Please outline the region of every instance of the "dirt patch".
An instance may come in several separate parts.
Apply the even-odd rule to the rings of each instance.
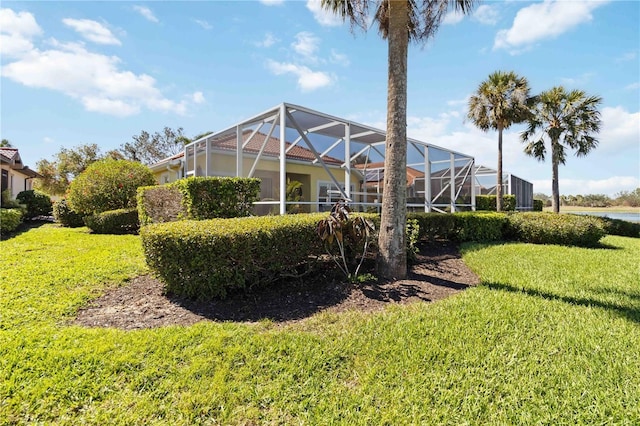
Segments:
[[[91,327],[111,327],[130,330],[175,325],[190,325],[203,320],[252,322],[267,319],[283,323],[300,320],[322,310],[341,311],[355,309],[365,311],[380,310],[390,303],[429,302],[439,300],[478,284],[478,278],[463,262],[456,246],[448,242],[432,242],[421,246],[416,263],[411,267],[408,279],[381,283],[348,284],[339,279],[336,275],[326,272],[302,279],[283,282],[265,289],[235,294],[222,301],[198,302],[170,295],[163,295],[163,283],[149,275],[137,277],[125,286],[113,289],[92,302],[78,313],[75,324]]]

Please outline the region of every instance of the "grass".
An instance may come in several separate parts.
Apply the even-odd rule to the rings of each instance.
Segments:
[[[111,285],[120,285],[134,275],[146,272],[138,237],[89,235],[84,227],[76,231],[46,225],[0,243],[3,261],[0,277],[0,424],[46,423],[51,424],[436,424],[640,424],[640,300],[640,240],[620,237],[605,237],[605,248],[591,249],[520,244],[465,245],[463,258],[482,277],[483,285],[438,303],[393,306],[381,313],[322,313],[298,323],[281,327],[266,320],[256,324],[214,323],[127,332],[113,329],[86,329],[68,324],[79,306]]]

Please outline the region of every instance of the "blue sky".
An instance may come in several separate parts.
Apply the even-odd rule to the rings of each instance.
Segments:
[[[222,129],[285,101],[381,128],[385,128],[387,48],[375,29],[350,31],[349,25],[320,10],[319,1],[261,1],[137,2],[2,2],[0,14],[1,90],[0,134],[19,148],[24,161],[33,167],[40,158],[50,159],[63,146],[68,148],[86,143],[97,143],[103,152],[120,146],[144,130],[154,133],[165,127],[183,127],[187,136]],[[539,2],[506,1],[481,3],[471,16],[448,15],[434,39],[423,46],[412,45],[409,52],[408,87],[408,136],[475,156],[478,164],[496,167],[497,133],[480,131],[465,119],[468,97],[493,70],[512,70],[528,78],[534,93],[560,85],[603,97],[600,146],[587,157],[570,157],[560,171],[561,194],[609,193],[640,187],[640,1],[551,1]],[[550,194],[551,165],[525,156],[518,136],[523,126],[514,126],[505,133],[504,169],[534,183],[534,191]]]

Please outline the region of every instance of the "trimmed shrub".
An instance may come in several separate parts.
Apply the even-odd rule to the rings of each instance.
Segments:
[[[52,212],[52,202],[49,196],[41,191],[33,190],[19,192],[16,197],[16,201],[26,206],[26,212],[24,216],[25,219],[31,219],[38,216],[49,216]]]
[[[419,239],[423,240],[448,239],[452,239],[456,232],[455,229],[455,217],[451,214],[433,213],[407,213],[407,220],[416,220],[419,227]]]
[[[544,205],[544,201],[543,200],[535,199],[533,201],[533,211],[542,212],[543,210]]]
[[[244,217],[252,215],[253,201],[257,201],[260,188],[260,180],[253,178],[204,177],[190,177],[157,187],[148,187],[140,188],[138,194],[138,208],[142,224],[159,223],[184,219],[202,220],[206,219]]]
[[[507,224],[506,214],[502,213],[486,213],[465,212],[461,213],[453,213],[455,228],[455,232],[451,239],[461,242],[472,241],[496,241],[504,239],[504,229]]]
[[[496,203],[497,196],[493,195],[476,195],[476,210],[481,211],[496,211],[497,208]],[[516,207],[516,199],[515,195],[503,195],[503,211],[515,211]]]
[[[257,201],[260,188],[260,180],[255,178],[206,177],[190,177],[169,184],[179,189],[183,196],[182,201],[187,213],[187,218],[198,220],[216,218],[229,218],[250,216],[253,207],[252,202]]]
[[[0,193],[0,207],[7,209],[12,209],[16,208],[21,209],[19,208],[25,209],[19,203],[11,198],[11,192],[8,188]]]
[[[508,229],[507,236],[519,241],[540,244],[549,244],[572,245],[588,247],[594,247],[605,234],[603,223],[599,218],[587,216],[546,213],[532,213],[520,213],[508,215]]]
[[[504,213],[470,212],[462,212],[453,214],[431,213],[411,213],[407,215],[407,220],[417,220],[419,227],[419,238],[422,240],[428,240],[443,239],[462,242],[467,241],[494,241],[503,239],[503,232],[506,225],[506,217]]]
[[[94,214],[86,217],[84,219],[85,224],[95,233],[100,234],[133,234],[137,233],[139,229],[138,214],[137,209],[118,209]]]
[[[175,221],[186,217],[187,212],[182,202],[182,194],[176,185],[149,186],[138,188],[137,197],[137,206],[141,226],[142,225]]]
[[[53,213],[54,221],[60,223],[64,227],[68,227],[72,228],[85,226],[83,218],[84,216],[72,210],[67,203],[66,199],[62,199],[53,204]]]
[[[614,219],[606,217],[599,217],[602,223],[606,234],[613,235],[637,238],[640,238],[640,223],[636,223],[618,219]]]
[[[13,208],[11,209],[0,208],[0,233],[3,234],[9,233],[15,230],[20,225],[22,218],[23,214],[21,210]]]
[[[308,267],[309,256],[318,256],[324,253],[322,242],[316,233],[316,224],[326,214],[303,214],[297,215],[255,217],[198,221],[188,220],[169,223],[153,224],[143,227],[140,232],[146,260],[151,269],[165,282],[167,292],[201,300],[225,297],[228,291],[247,288],[272,282],[288,274],[296,274],[299,267]]]
[[[109,159],[93,163],[72,181],[69,188],[67,199],[71,208],[80,214],[91,214],[120,209],[136,208],[136,201],[137,188],[141,186],[147,186],[155,184],[155,178],[149,168],[137,162],[122,160],[113,160]]]

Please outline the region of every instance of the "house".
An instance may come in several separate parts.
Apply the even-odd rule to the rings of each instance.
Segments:
[[[33,189],[33,179],[43,177],[35,171],[24,165],[20,156],[17,148],[4,147],[0,147],[0,170],[1,174],[0,191],[8,190],[11,199],[15,199],[18,193],[24,191]]]
[[[167,183],[183,177],[196,176],[231,176],[260,178],[262,182],[259,201],[255,203],[258,214],[271,213],[284,214],[292,204],[302,206],[302,211],[324,211],[340,198],[349,200],[351,206],[358,210],[377,210],[381,207],[386,141],[386,132],[367,125],[288,103],[283,103],[219,131],[205,136],[185,146],[184,151],[154,164],[151,168],[160,183]],[[479,193],[477,188],[475,159],[471,156],[415,139],[407,138],[407,207],[414,211],[458,211],[475,209],[475,196]],[[287,186],[294,181],[300,182],[302,199],[294,201],[287,200]]]

